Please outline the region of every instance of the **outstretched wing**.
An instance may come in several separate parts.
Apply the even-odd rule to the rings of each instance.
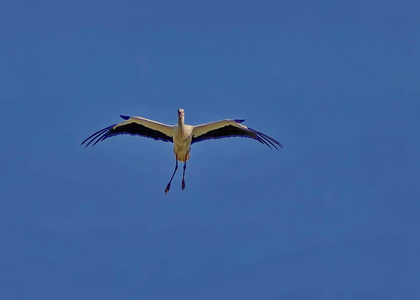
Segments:
[[[140,117],[135,117],[125,116],[121,115],[122,118],[126,120],[103,129],[93,134],[81,143],[82,145],[86,143],[85,147],[89,146],[92,142],[92,147],[97,143],[106,139],[113,136],[124,134],[136,135],[157,140],[161,140],[165,142],[173,142],[173,127],[165,124],[150,120]]]
[[[193,130],[192,144],[198,142],[211,139],[216,139],[232,137],[244,137],[251,138],[260,142],[266,145],[270,148],[273,147],[278,150],[278,147],[284,147],[278,141],[262,133],[245,126],[241,124],[239,124],[246,120],[224,120],[195,126]]]

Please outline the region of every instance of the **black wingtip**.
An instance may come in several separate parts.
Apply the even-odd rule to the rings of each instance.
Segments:
[[[262,133],[253,129],[248,127],[248,129],[255,133],[256,135],[256,137],[252,137],[255,139],[266,145],[271,149],[275,148],[273,149],[279,150],[279,146],[281,148],[283,148],[283,145],[279,142],[273,138]]]
[[[233,120],[237,123],[241,123],[245,121],[245,119],[239,120],[240,119],[235,119],[237,120]]]
[[[120,115],[120,117],[126,120],[127,120],[131,117],[129,116],[128,116]]]
[[[109,136],[108,133],[109,129],[110,129],[116,125],[116,124],[113,125],[98,131],[93,134],[86,139],[80,144],[83,145],[86,143],[85,148],[89,146],[93,141],[95,143],[91,146],[93,146],[99,141],[101,141],[108,137]]]

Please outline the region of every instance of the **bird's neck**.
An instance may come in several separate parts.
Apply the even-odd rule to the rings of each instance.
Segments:
[[[181,128],[185,127],[184,126],[184,120],[180,118],[178,120],[178,126]]]

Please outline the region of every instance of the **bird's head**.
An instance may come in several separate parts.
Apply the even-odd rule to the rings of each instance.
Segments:
[[[178,111],[178,115],[179,119],[184,119],[184,109],[179,109]]]

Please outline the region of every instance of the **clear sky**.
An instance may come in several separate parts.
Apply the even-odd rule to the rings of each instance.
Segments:
[[[419,182],[420,45],[420,2],[411,0],[301,1],[182,1],[88,0],[54,1],[1,0],[0,5],[0,140],[0,299],[392,299],[420,299],[420,194]],[[118,136],[86,149],[79,144],[93,132],[120,121],[119,114],[140,116],[175,125],[178,108],[184,108],[186,124],[198,124],[227,118],[246,119],[245,124],[275,138],[285,146],[278,152],[250,139],[227,139],[194,144],[186,174],[186,191],[181,190],[181,171],[175,176],[169,195],[163,193],[175,165],[171,144],[137,137]]]

